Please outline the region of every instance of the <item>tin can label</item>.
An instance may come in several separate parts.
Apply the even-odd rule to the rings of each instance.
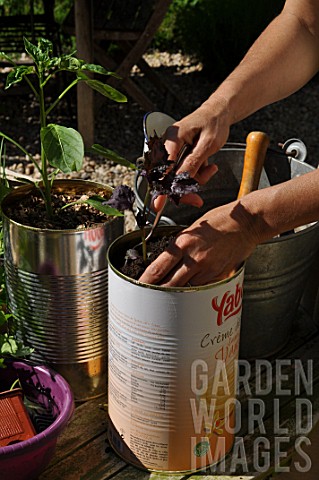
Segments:
[[[217,462],[231,449],[234,440],[236,373],[239,345],[240,323],[243,288],[243,270],[231,278],[213,285],[180,291],[149,288],[129,282],[119,276],[109,267],[109,416],[110,420],[109,439],[116,451],[129,463],[149,470],[179,472],[196,470]]]

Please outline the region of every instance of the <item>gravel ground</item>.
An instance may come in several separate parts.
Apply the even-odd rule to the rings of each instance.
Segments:
[[[317,146],[319,135],[319,122],[317,121],[319,108],[319,76],[315,76],[303,89],[286,99],[264,108],[238,124],[232,127],[229,141],[244,142],[249,131],[262,130],[270,136],[271,146],[275,146],[291,138],[300,138],[306,144],[308,153],[307,161],[314,166],[318,165],[319,158]],[[191,58],[180,54],[169,54],[165,52],[152,52],[146,55],[148,61],[159,75],[169,84],[179,98],[180,102],[176,102],[169,108],[164,106],[164,100],[137,68],[133,70],[132,75],[142,88],[157,105],[158,110],[164,111],[177,119],[189,113],[202,103],[217,86],[204,76],[201,70],[201,65]],[[118,152],[129,160],[134,161],[141,155],[143,148],[142,118],[145,112],[130,97],[125,105],[106,101],[100,96],[97,99],[95,141]],[[21,92],[15,95],[4,93],[1,84],[1,70],[0,73],[0,129],[17,139],[34,154],[39,154],[38,142],[31,139],[38,137],[37,108],[28,94]],[[115,186],[120,183],[132,184],[134,175],[125,168],[108,162],[103,159],[89,156],[85,158],[83,171],[71,176],[99,181]],[[66,125],[76,127],[75,96],[69,98],[68,104],[62,105],[56,113],[57,117],[50,119]],[[8,167],[23,173],[36,176],[33,167],[26,158],[18,155],[10,149],[8,153]]]

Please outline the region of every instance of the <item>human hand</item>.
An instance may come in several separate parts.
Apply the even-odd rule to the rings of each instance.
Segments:
[[[139,280],[145,283],[174,287],[205,285],[226,278],[243,263],[253,251],[259,240],[253,232],[251,217],[240,202],[236,201],[211,210],[204,215],[189,227],[183,230],[162,254],[148,267]]]
[[[229,124],[225,102],[218,98],[213,101],[214,95],[209,101],[204,103],[196,110],[192,113],[168,128],[164,134],[165,146],[172,160],[176,160],[183,146],[186,144],[192,146],[189,152],[185,157],[177,171],[178,173],[183,172],[187,172],[201,185],[207,183],[212,176],[217,172],[217,165],[208,163],[209,157],[218,151],[225,143],[229,134]],[[185,196],[181,199],[181,203],[188,204],[199,207],[202,207],[202,200],[197,194],[190,194]],[[154,207],[155,211],[159,211],[165,201],[162,195],[154,201]]]

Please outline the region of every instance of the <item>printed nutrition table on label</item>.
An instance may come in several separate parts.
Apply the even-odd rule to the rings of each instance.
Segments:
[[[309,429],[319,417],[319,333],[309,316],[300,310],[296,318],[293,334],[284,349],[275,356],[266,360],[242,362],[240,369],[240,387],[237,397],[237,429],[235,433],[235,443],[233,449],[217,466],[213,466],[201,472],[173,475],[146,472],[129,465],[113,452],[107,438],[107,421],[106,396],[79,405],[69,426],[59,440],[55,454],[45,472],[40,476],[38,480],[78,480],[83,479],[106,480],[168,480],[172,479],[215,480],[217,473],[219,480],[259,479],[271,479],[275,472],[286,469],[290,470],[291,456],[295,448],[300,454],[300,467],[309,470],[311,463],[305,449]]]

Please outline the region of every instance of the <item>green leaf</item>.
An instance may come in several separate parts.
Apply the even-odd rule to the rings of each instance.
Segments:
[[[50,56],[53,50],[53,46],[52,42],[46,39],[42,38],[38,39],[38,44],[37,46],[33,44],[27,39],[24,36],[24,43],[26,52],[31,56],[38,67],[43,64],[45,66],[50,60]]]
[[[85,80],[85,83],[93,89],[97,91],[104,96],[109,98],[117,102],[127,102],[127,97],[123,94],[109,85],[101,82],[97,80]]]
[[[15,61],[9,56],[4,52],[0,51],[0,59],[4,59],[6,60],[10,63],[14,65],[15,65]]]
[[[77,77],[81,80],[87,81],[85,80],[90,80],[90,76],[89,78],[88,75],[87,75],[81,70],[80,69],[77,73]]]
[[[49,70],[54,68],[57,67],[59,68],[60,64],[60,60],[61,61],[59,57],[51,57],[46,64],[46,68]]]
[[[95,208],[105,214],[111,216],[123,216],[124,214],[118,210],[105,204],[104,204],[99,200],[95,198],[91,197],[83,201],[83,203],[87,204]]]
[[[93,64],[84,63],[81,68],[83,69],[81,70],[86,70],[92,72],[104,75],[113,76],[116,78],[120,79],[121,78],[117,73],[107,70],[103,67],[99,65]]]
[[[17,344],[17,349],[14,355],[15,357],[22,358],[30,356],[34,351],[34,348],[28,347],[23,345],[22,342],[18,341]]]
[[[70,71],[76,71],[81,69],[83,65],[84,62],[74,57],[69,55],[64,55],[66,56],[61,56],[59,66],[60,69]]]
[[[1,354],[14,355],[16,352],[18,348],[16,341],[15,341],[14,337],[10,336],[6,333],[2,335],[0,335],[0,350]]]
[[[38,58],[39,54],[39,51],[36,45],[32,44],[28,39],[24,37],[23,39],[26,52],[31,56],[36,63],[37,63]]]
[[[7,77],[5,89],[7,89],[14,84],[15,84],[21,81],[24,77],[26,75],[35,73],[34,67],[32,66],[28,66],[23,65],[15,67],[14,67],[12,71],[9,73]]]
[[[92,152],[102,156],[114,162],[129,168],[136,170],[137,168],[135,164],[129,161],[115,152],[102,146],[98,144],[93,144],[91,148],[90,149]]]
[[[53,50],[53,45],[51,41],[47,39],[41,37],[38,41],[38,48],[43,56],[48,57],[52,54]]]
[[[16,340],[14,336],[7,333],[0,335],[0,352],[1,356],[7,356],[20,357],[18,358],[25,357],[31,355],[34,350],[33,348],[27,347],[22,344],[22,342]]]
[[[50,165],[61,170],[64,173],[68,173],[72,171],[78,171],[81,169],[83,161],[84,151],[83,139],[79,132],[73,129],[53,124],[49,124],[48,126],[41,129],[41,139],[46,157]]]
[[[62,206],[61,209],[62,210],[71,206],[75,205],[84,204],[89,205],[100,211],[105,214],[111,216],[124,216],[124,214],[118,210],[105,204],[104,205],[105,199],[97,196],[93,196],[89,198],[84,200],[80,200],[69,203]]]

